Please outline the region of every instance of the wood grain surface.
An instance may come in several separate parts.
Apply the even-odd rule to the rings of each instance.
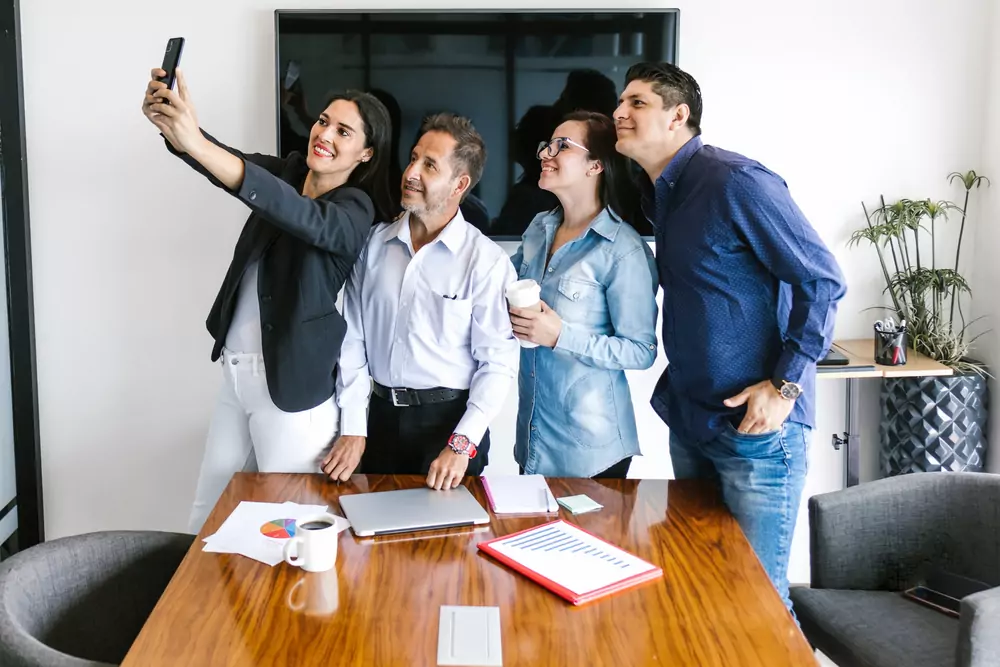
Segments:
[[[875,364],[874,357],[875,352],[873,338],[865,339],[839,340],[834,343],[840,349],[850,358],[868,364],[874,364],[880,376],[889,378],[902,377],[946,376],[955,374],[952,369],[922,354],[911,348],[907,348],[907,363],[895,366],[890,366]]]
[[[489,526],[360,539],[347,530],[340,537],[337,568],[327,573],[307,573],[282,563],[272,568],[242,556],[205,553],[199,538],[184,560],[123,663],[126,667],[283,665],[296,666],[436,666],[439,609],[443,605],[479,605],[500,607],[503,665],[560,667],[661,665],[711,667],[816,665],[813,653],[774,590],[740,530],[711,485],[693,481],[549,479],[555,497],[586,493],[605,509],[576,517],[562,509],[561,517],[663,568],[663,578],[577,608],[477,550],[478,542],[552,520],[553,516],[492,517]],[[339,515],[339,494],[419,487],[423,477],[358,475],[340,486],[319,475],[236,474],[199,537],[214,533],[240,500],[326,504]],[[464,481],[484,507],[488,507],[478,478]]]

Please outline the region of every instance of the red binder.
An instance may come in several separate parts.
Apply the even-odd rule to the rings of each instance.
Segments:
[[[662,569],[623,550],[573,524],[561,520],[557,520],[508,535],[478,543],[479,549],[531,579],[575,605],[581,605],[658,578],[662,576]]]

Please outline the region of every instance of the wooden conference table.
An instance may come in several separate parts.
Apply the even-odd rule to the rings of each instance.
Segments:
[[[738,526],[711,486],[697,481],[549,479],[555,497],[585,493],[605,508],[578,516],[561,509],[561,517],[663,568],[663,578],[577,608],[477,550],[478,542],[552,520],[551,516],[503,518],[491,514],[490,526],[361,539],[348,530],[341,534],[336,571],[319,574],[307,573],[282,563],[272,568],[242,556],[202,552],[201,539],[195,541],[122,664],[128,667],[273,665],[306,666],[370,665],[379,666],[436,666],[439,610],[442,605],[499,606],[503,665],[551,667],[673,665],[772,667],[816,665],[812,651],[780,600]],[[326,504],[338,515],[340,494],[422,486],[423,477],[359,475],[339,486],[319,475],[236,474],[209,518],[199,538],[215,532],[241,500]],[[466,477],[465,483],[484,507],[488,507],[480,480]]]

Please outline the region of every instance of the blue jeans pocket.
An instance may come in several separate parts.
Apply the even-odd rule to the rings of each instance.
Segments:
[[[784,442],[784,426],[778,430],[757,434],[749,434],[741,433],[727,421],[726,427],[720,438],[731,451],[731,453],[741,458],[756,459],[767,458],[784,457],[788,455]]]

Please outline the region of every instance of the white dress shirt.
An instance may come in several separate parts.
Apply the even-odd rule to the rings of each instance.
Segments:
[[[415,389],[446,388],[470,390],[466,412],[454,430],[478,445],[492,419],[499,413],[516,373],[520,347],[512,332],[504,289],[518,277],[505,251],[467,222],[459,211],[433,242],[413,253],[408,213],[393,223],[375,227],[345,286],[344,307],[347,331],[342,347],[337,384],[337,399],[341,409],[341,435],[366,436],[370,378],[387,387]]]

